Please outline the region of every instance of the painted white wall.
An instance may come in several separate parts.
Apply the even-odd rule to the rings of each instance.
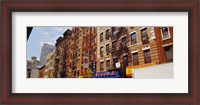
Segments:
[[[173,67],[173,63],[164,63],[166,64],[161,64],[154,66],[142,68],[137,69],[133,70],[132,74],[133,76],[133,78],[138,79],[173,79],[173,71],[174,73]]]

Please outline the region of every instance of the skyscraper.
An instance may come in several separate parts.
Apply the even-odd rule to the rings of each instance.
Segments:
[[[48,43],[44,43],[42,48],[41,53],[40,59],[41,65],[42,66],[46,64],[46,57],[48,53],[52,52],[55,48],[55,46],[47,44]]]

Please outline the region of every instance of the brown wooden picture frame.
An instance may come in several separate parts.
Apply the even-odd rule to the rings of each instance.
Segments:
[[[171,105],[200,105],[200,82],[199,53],[199,29],[199,0],[95,0],[97,1],[89,0],[85,0],[81,1],[75,0],[18,0],[2,0],[1,3],[1,25],[0,32],[1,30],[0,39],[1,51],[0,80],[1,84],[0,85],[1,104],[40,104],[110,104],[128,104],[147,105],[145,104],[156,105],[164,104]],[[188,32],[189,41],[188,46],[189,44],[189,56],[188,54],[189,60],[188,76],[189,78],[189,91],[187,94],[183,93],[170,93],[166,94],[158,93],[143,93],[139,94],[131,93],[130,94],[124,93],[75,93],[65,93],[61,94],[57,93],[48,93],[44,94],[38,93],[25,93],[27,94],[19,93],[12,93],[12,42],[12,12],[87,12],[91,12],[189,12],[189,34]]]

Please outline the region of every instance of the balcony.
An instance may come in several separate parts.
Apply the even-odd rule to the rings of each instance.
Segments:
[[[90,43],[88,46],[89,49],[93,47],[92,46]]]
[[[111,33],[106,33],[106,38],[105,36],[106,40],[109,40],[110,36],[111,38]]]
[[[112,47],[112,52],[113,52],[117,51],[117,47]]]
[[[113,57],[117,57],[117,52],[113,52],[111,53]]]
[[[119,35],[118,34],[116,35],[112,35],[111,39],[113,40],[111,41],[115,41],[119,39]]]

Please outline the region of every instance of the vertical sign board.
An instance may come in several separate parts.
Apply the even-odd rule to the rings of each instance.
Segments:
[[[92,70],[93,72],[96,71],[96,62],[95,60],[92,64]]]
[[[116,68],[120,68],[120,62],[118,62],[115,64]]]
[[[132,69],[134,68],[126,68],[126,77],[132,77]]]
[[[96,73],[96,62],[95,60],[92,64],[92,71],[95,75]]]
[[[89,58],[86,56],[84,56],[83,59],[83,68],[89,68]]]

